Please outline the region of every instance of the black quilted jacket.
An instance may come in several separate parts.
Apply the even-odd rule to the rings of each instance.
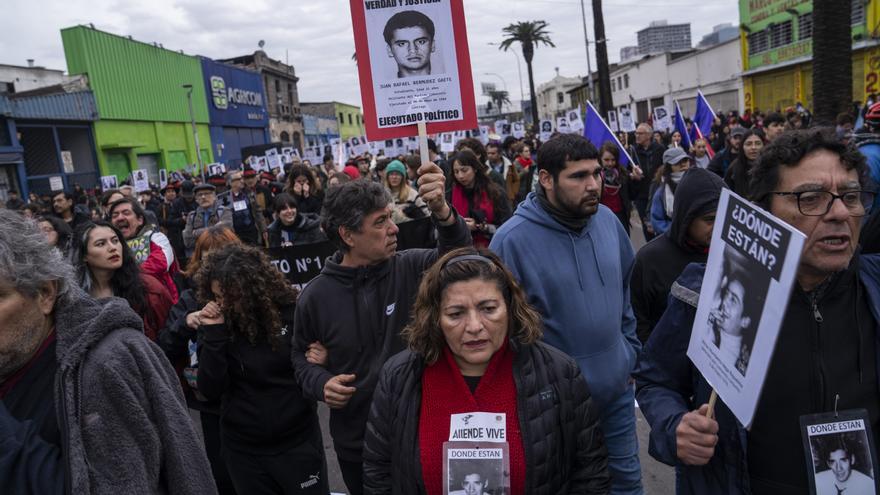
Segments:
[[[530,495],[587,494],[604,494],[609,492],[610,479],[607,469],[607,452],[599,425],[597,411],[591,400],[588,388],[575,362],[562,352],[543,343],[524,345],[511,342],[515,355],[513,364],[520,424],[527,468],[525,492]],[[389,360],[384,367],[373,399],[364,445],[364,486],[366,494],[424,494],[425,490],[421,471],[418,438],[421,385],[424,363],[421,358],[409,351],[403,351]]]

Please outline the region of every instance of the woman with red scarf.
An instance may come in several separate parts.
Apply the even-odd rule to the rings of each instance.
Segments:
[[[496,231],[511,215],[511,209],[505,192],[489,178],[487,165],[480,162],[476,155],[468,149],[463,149],[452,157],[453,185],[447,192],[447,200],[463,217],[472,234],[474,246],[479,247],[488,247],[490,240]]]
[[[607,452],[598,422],[598,414],[576,362],[563,353],[541,342],[541,316],[527,303],[525,293],[496,255],[485,249],[462,248],[444,255],[423,277],[414,307],[412,322],[403,332],[409,348],[393,357],[385,365],[374,396],[364,444],[364,494],[415,494],[439,495],[479,490],[507,494],[551,493],[608,494],[611,482],[607,468]]]

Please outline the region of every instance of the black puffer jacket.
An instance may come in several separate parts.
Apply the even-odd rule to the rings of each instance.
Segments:
[[[279,220],[275,220],[268,228],[269,247],[273,248],[282,247],[283,239],[282,231],[285,231],[293,237],[292,245],[298,245],[315,243],[325,241],[327,237],[321,229],[319,215],[312,213],[299,213],[296,218],[294,224],[290,226],[286,226]]]
[[[586,494],[601,494],[610,492],[610,479],[607,469],[607,452],[598,422],[598,416],[587,386],[576,363],[561,351],[542,343],[524,345],[510,342],[515,354],[513,366],[520,426],[527,470],[525,492],[531,495]],[[364,488],[366,494],[425,494],[425,489],[419,459],[418,435],[424,361],[410,351],[403,351],[389,360],[384,367],[372,405],[364,445]]]

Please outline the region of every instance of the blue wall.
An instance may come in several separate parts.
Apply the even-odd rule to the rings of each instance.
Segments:
[[[268,113],[266,109],[266,100],[261,79],[258,73],[216,62],[206,58],[201,58],[204,77],[204,82],[211,125],[229,127],[268,127]]]
[[[215,147],[215,156],[218,162],[226,164],[228,169],[239,168],[242,159],[241,152],[242,148],[254,145],[267,144],[268,142],[265,130],[261,128],[231,127],[210,126],[211,140]],[[223,149],[218,153],[217,146],[218,142],[223,144]]]

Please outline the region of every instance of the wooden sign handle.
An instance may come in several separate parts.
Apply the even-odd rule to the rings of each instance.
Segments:
[[[428,138],[426,128],[426,124],[423,120],[417,123],[419,138],[419,147],[421,163],[421,167],[427,165],[430,161],[428,146]]]
[[[706,414],[706,418],[713,419],[714,415],[714,410],[717,399],[717,392],[713,389],[711,393]]]

